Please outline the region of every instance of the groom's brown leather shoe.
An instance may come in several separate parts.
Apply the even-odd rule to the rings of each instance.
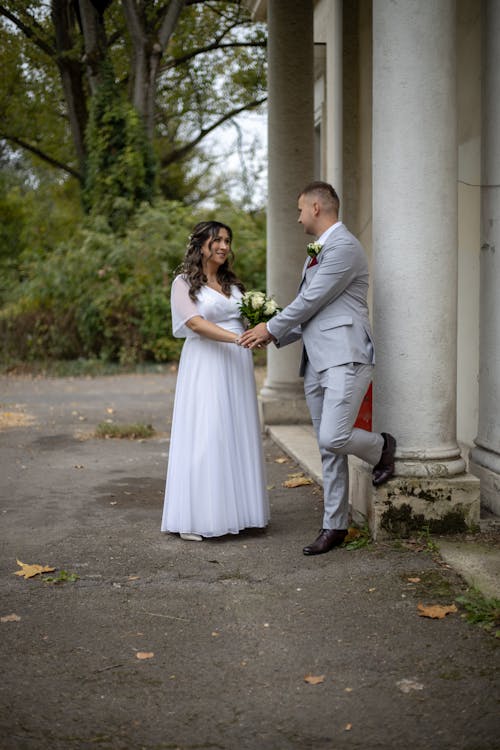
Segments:
[[[388,481],[393,476],[395,468],[394,463],[394,459],[396,447],[396,440],[390,433],[381,433],[384,438],[384,448],[379,463],[374,467],[373,472],[372,482],[374,486],[379,486]]]
[[[314,555],[326,553],[333,548],[342,544],[347,534],[347,530],[343,530],[321,529],[319,535],[313,543],[303,548],[303,555]]]

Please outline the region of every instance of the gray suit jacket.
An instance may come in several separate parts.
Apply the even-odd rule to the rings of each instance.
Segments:
[[[328,237],[319,255],[317,264],[307,269],[309,259],[305,262],[302,278],[297,297],[267,324],[268,330],[277,340],[277,346],[284,346],[302,337],[303,351],[300,374],[304,374],[305,366],[308,359],[315,370],[319,372],[331,367],[352,362],[374,364],[374,347],[368,312],[367,297],[369,278],[367,261],[363,247],[342,223]]]

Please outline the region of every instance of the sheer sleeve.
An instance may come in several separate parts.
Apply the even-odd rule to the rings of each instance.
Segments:
[[[174,336],[180,338],[185,338],[189,332],[189,328],[185,325],[188,320],[193,317],[200,314],[196,303],[189,296],[189,286],[186,280],[181,276],[177,276],[172,284],[171,297],[171,304],[172,326]]]

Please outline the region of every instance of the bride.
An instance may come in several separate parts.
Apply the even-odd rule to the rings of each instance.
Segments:
[[[235,534],[247,527],[265,527],[270,519],[251,350],[240,347],[238,341],[245,328],[238,306],[245,288],[230,268],[232,232],[228,226],[216,221],[204,221],[194,227],[180,272],[173,282],[171,300],[173,334],[186,339],[180,358],[174,406],[162,524],[161,531],[179,533],[182,539],[201,541],[203,537],[215,537],[230,533]]]

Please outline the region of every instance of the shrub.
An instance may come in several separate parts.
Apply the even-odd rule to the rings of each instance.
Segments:
[[[70,242],[60,244],[50,252],[32,254],[23,261],[21,272],[22,280],[11,292],[0,314],[0,334],[5,361],[94,358],[128,365],[149,360],[159,362],[178,359],[183,342],[171,336],[170,286],[183,256],[189,231],[201,217],[180,203],[161,200],[154,205],[143,204],[129,223],[125,234],[115,234],[104,219],[95,217],[77,231]],[[231,223],[235,230],[237,262],[236,269],[248,287],[262,286],[265,261],[262,218],[257,221],[242,212],[228,216],[229,211],[221,210],[216,215]],[[241,234],[245,246],[239,252]]]

